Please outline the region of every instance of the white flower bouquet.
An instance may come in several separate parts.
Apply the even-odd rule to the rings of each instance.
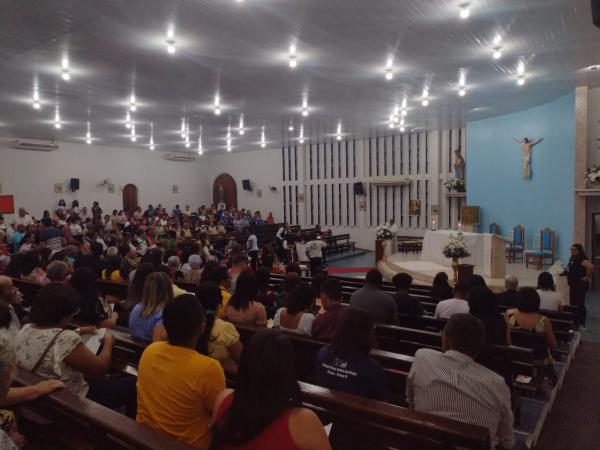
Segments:
[[[588,169],[586,174],[585,181],[591,184],[596,185],[600,184],[600,165],[593,165],[592,167]]]
[[[445,257],[455,259],[466,258],[471,255],[468,249],[465,244],[463,235],[459,234],[458,236],[451,235],[449,241],[444,247],[442,251]]]
[[[386,222],[377,226],[375,230],[376,232],[376,236],[378,240],[389,240],[393,239],[394,235],[392,231],[391,226],[390,224]]]
[[[452,177],[454,178],[449,178],[444,184],[448,191],[464,192],[465,190],[465,180],[461,178]]]

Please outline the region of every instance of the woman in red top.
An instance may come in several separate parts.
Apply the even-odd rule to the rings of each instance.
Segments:
[[[293,351],[290,339],[278,331],[266,330],[258,333],[245,345],[240,362],[235,391],[226,390],[217,397],[214,408],[213,425],[214,438],[210,450],[332,450],[320,419],[311,410],[301,407],[301,392],[295,376]]]

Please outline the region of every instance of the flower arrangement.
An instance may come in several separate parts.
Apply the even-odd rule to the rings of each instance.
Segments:
[[[393,231],[392,233],[391,225],[386,222],[376,227],[375,232],[376,230],[376,236],[378,240],[389,240],[393,239],[394,235]]]
[[[593,165],[592,167],[588,169],[586,174],[585,181],[591,184],[596,185],[600,184],[600,165]]]
[[[465,190],[465,180],[462,178],[452,177],[447,180],[444,184],[448,191],[464,192]]]
[[[454,259],[465,258],[469,257],[471,255],[468,249],[465,244],[463,235],[459,234],[458,236],[451,235],[449,240],[447,244],[443,247],[443,253],[445,257]]]

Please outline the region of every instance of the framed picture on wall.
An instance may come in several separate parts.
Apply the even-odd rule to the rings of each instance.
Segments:
[[[300,203],[304,203],[305,197],[304,193],[298,193],[297,196],[297,202]]]
[[[439,205],[431,205],[431,215],[439,215]]]
[[[107,186],[108,193],[113,194],[115,193],[115,184],[113,184],[109,183]]]
[[[54,193],[63,193],[63,183],[54,183]]]
[[[172,185],[172,192],[173,194],[177,194],[178,192],[178,185]]]
[[[421,211],[421,200],[416,199],[418,200],[410,200],[409,207],[409,215],[420,215]]]

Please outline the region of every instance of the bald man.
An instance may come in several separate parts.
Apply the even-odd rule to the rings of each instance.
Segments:
[[[10,321],[7,328],[13,337],[15,336],[21,327],[21,323],[17,314],[15,311],[15,307],[20,307],[21,299],[21,295],[17,288],[13,284],[12,279],[6,276],[0,275],[0,302],[7,306],[10,317]]]
[[[21,207],[18,211],[18,217],[16,217],[14,221],[16,225],[22,225],[25,227],[35,224],[33,218],[29,215],[25,209],[25,208]]]

